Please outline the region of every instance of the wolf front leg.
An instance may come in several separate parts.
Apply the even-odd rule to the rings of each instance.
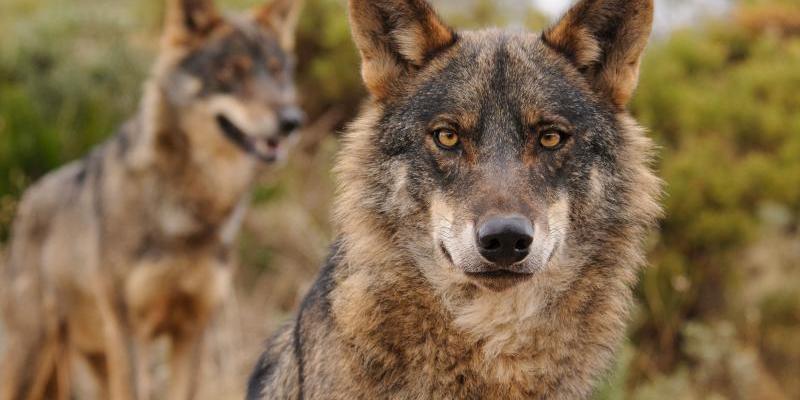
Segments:
[[[200,372],[200,366],[203,336],[203,329],[187,329],[172,336],[172,351],[170,363],[170,383],[168,395],[168,400],[188,400],[195,397],[197,386],[197,377]]]
[[[151,396],[150,355],[151,346],[149,337],[137,333],[135,345],[136,362],[135,367],[137,391],[138,400],[150,400]]]
[[[44,384],[40,383],[45,374],[49,374],[52,369],[51,354],[48,350],[46,338],[43,333],[35,332],[27,336],[15,333],[9,338],[5,355],[0,366],[0,400],[41,399],[44,395]]]
[[[110,399],[117,400],[136,400],[133,381],[133,370],[131,352],[131,338],[126,334],[124,322],[114,306],[113,298],[109,291],[101,289],[97,302],[103,322],[103,333],[105,356],[107,372],[107,380],[105,384],[104,392],[108,394]]]
[[[50,340],[47,340],[40,352],[40,356],[32,382],[31,388],[26,398],[30,400],[44,399],[63,400],[69,400],[71,396],[71,365],[69,345],[54,335],[49,335]]]

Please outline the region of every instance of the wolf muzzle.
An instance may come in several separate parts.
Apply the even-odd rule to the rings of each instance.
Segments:
[[[224,136],[244,152],[251,155],[261,161],[267,163],[277,162],[282,141],[290,136],[302,126],[304,121],[304,114],[298,107],[287,107],[282,109],[278,113],[278,128],[277,132],[263,137],[258,137],[248,134],[240,128],[230,119],[224,115],[220,114],[216,117],[217,123]]]

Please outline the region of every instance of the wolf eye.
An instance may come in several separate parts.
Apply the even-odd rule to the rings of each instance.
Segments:
[[[218,79],[224,82],[245,77],[251,70],[253,66],[253,61],[247,58],[242,57],[231,60],[225,64],[218,74]]]
[[[434,139],[437,145],[442,148],[446,150],[452,150],[456,148],[460,143],[460,139],[458,134],[455,130],[444,128],[443,129],[439,129],[434,132]]]
[[[281,61],[277,58],[275,57],[271,57],[267,62],[267,67],[271,73],[276,74],[280,73],[282,69],[282,65]]]
[[[562,145],[565,139],[565,135],[561,132],[554,130],[549,130],[544,132],[541,136],[539,141],[542,147],[546,149],[551,150],[557,149],[561,145]]]

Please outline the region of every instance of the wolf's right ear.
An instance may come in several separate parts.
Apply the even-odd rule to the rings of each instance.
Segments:
[[[571,61],[587,78],[597,92],[619,109],[623,109],[631,98],[638,82],[640,60],[649,38],[652,28],[654,8],[653,0],[581,0],[554,26],[543,33],[543,41]]]
[[[212,0],[167,0],[165,31],[165,36],[169,44],[174,44],[181,45],[189,43],[196,39],[201,39],[206,37],[217,27],[222,23],[222,18]]]
[[[429,4],[424,0],[349,0],[350,16],[353,37],[362,57],[362,75],[367,88],[376,99],[381,100],[389,96],[403,80],[425,65],[433,56],[456,43],[456,35],[452,29],[444,24]]]
[[[303,6],[304,0],[273,0],[265,6],[257,8],[255,16],[257,22],[267,29],[271,30],[278,35],[282,47],[287,50],[293,50],[295,42],[295,31]]]

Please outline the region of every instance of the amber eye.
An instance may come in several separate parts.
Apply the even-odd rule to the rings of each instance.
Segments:
[[[541,146],[548,150],[552,150],[558,148],[564,141],[565,137],[563,133],[554,130],[550,130],[543,133],[540,138],[540,142]]]
[[[276,74],[280,73],[282,69],[282,65],[279,59],[272,57],[274,58],[270,58],[267,62],[267,67],[271,73]]]
[[[439,129],[434,132],[434,139],[437,145],[447,150],[452,150],[456,148],[460,143],[460,139],[458,134],[455,130],[449,129],[443,128],[445,129]]]

